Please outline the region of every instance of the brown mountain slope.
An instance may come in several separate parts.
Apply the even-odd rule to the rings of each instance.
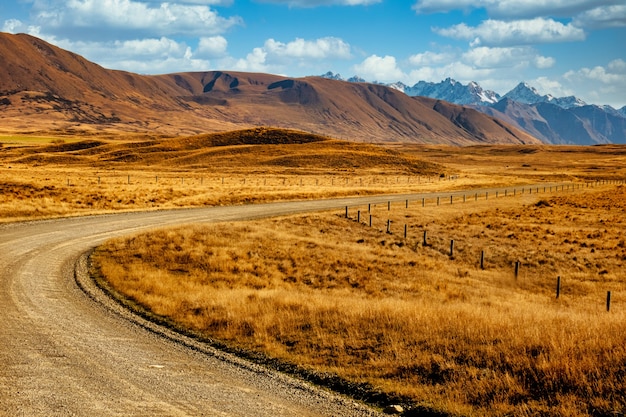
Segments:
[[[430,101],[413,98],[385,86],[362,83],[350,83],[314,77],[291,79],[275,75],[218,71],[147,76],[105,69],[79,56],[27,35],[0,34],[0,70],[4,76],[0,79],[0,120],[4,131],[31,131],[54,130],[147,132],[168,135],[180,135],[222,131],[259,126],[290,128],[356,141],[371,142],[398,142],[464,144],[487,143],[539,143],[535,139],[488,116],[446,103],[435,106]]]

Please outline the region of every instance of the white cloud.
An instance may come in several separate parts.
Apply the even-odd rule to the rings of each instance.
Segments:
[[[470,40],[473,46],[484,45],[497,45],[501,46],[537,44],[573,41],[581,41],[585,39],[585,34],[583,30],[570,24],[565,25],[552,19],[537,18],[528,20],[518,20],[509,22],[490,19],[482,22],[479,26],[471,27],[464,24],[460,24],[447,28],[434,28],[435,32],[443,36],[458,39]]]
[[[573,24],[580,27],[600,28],[619,27],[626,27],[626,4],[621,4],[619,5],[614,5],[598,7],[580,14],[574,19]]]
[[[191,5],[163,2],[153,7],[149,4],[131,0],[72,0],[64,1],[55,0],[43,3],[37,2],[33,8],[33,20],[47,32],[57,35],[80,32],[80,37],[87,38],[93,35],[101,39],[106,36],[113,37],[133,37],[133,33],[148,36],[194,35],[203,36],[222,33],[231,27],[242,23],[239,17],[224,18],[206,5]]]
[[[204,71],[212,68],[211,62],[193,53],[192,49],[183,42],[178,42],[167,37],[104,42],[78,41],[48,39],[54,44],[77,53],[107,68],[125,70],[132,72],[151,74],[160,73],[168,73],[184,71]]]
[[[530,66],[543,69],[552,67],[555,62],[554,58],[541,56],[532,47],[477,47],[471,49],[463,54],[462,59],[464,62],[479,68],[526,68]]]
[[[262,47],[255,48],[244,58],[237,60],[234,64],[236,69],[244,71],[283,73],[287,69],[293,71],[297,67],[310,71],[319,64],[329,60],[347,60],[352,58],[350,45],[338,38],[328,37],[312,40],[307,40],[299,38],[287,43],[280,42],[269,38]]]
[[[381,3],[383,0],[258,0],[258,2],[264,3],[279,4],[286,5],[292,7],[307,7],[332,6],[363,6],[373,4]]]
[[[424,13],[446,13],[455,10],[462,10],[467,12],[478,9],[485,9],[490,16],[502,18],[518,18],[541,17],[549,16],[570,18],[580,13],[600,7],[621,4],[621,0],[553,0],[549,1],[541,0],[419,0],[413,5],[413,9],[419,14]]]
[[[270,72],[269,67],[267,63],[266,64],[267,52],[262,48],[258,47],[253,49],[253,51],[247,55],[245,59],[239,59],[234,65],[234,69],[241,71],[258,72]]]
[[[221,57],[226,55],[228,44],[227,40],[221,36],[215,36],[211,37],[201,37],[198,44],[198,48],[196,53],[199,57],[208,58]]]
[[[406,79],[408,77],[404,73],[398,66],[395,57],[391,56],[380,57],[376,55],[372,55],[368,57],[361,63],[354,66],[356,73],[366,79],[379,81],[382,82],[393,82]]]
[[[534,87],[542,94],[550,94],[556,97],[563,97],[575,95],[574,94],[573,90],[565,87],[559,81],[545,77],[539,77],[533,80],[528,80],[528,83]]]
[[[456,58],[455,54],[449,53],[439,53],[429,51],[420,53],[413,55],[409,57],[409,63],[415,66],[426,66],[439,65],[446,64],[452,62]]]
[[[283,43],[269,38],[264,45],[264,49],[271,55],[278,57],[314,59],[323,59],[330,58],[351,59],[350,45],[340,39],[332,37],[326,37],[310,41],[298,38],[291,42],[287,43]]]
[[[593,81],[612,85],[626,87],[626,61],[619,59],[611,61],[606,68],[602,66],[598,66],[591,68],[582,68],[576,71],[570,71],[565,74],[566,79],[573,83]]]

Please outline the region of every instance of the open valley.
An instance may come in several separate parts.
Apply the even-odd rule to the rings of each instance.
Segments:
[[[367,198],[347,208],[304,214],[179,227],[153,225],[149,230],[108,240],[94,251],[92,270],[100,285],[136,312],[213,345],[335,389],[378,406],[401,403],[406,409],[433,415],[502,416],[506,415],[593,416],[621,415],[626,411],[625,344],[626,295],[625,262],[626,149],[622,146],[564,147],[517,145],[460,147],[388,143],[384,145],[349,143],[293,131],[260,128],[230,133],[173,138],[124,135],[0,137],[0,210],[2,223],[119,212],[150,212],[197,207],[240,206],[270,202],[389,195],[390,202],[367,203]],[[392,195],[423,196],[400,201]]]

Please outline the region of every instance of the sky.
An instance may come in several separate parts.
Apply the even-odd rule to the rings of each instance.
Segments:
[[[346,78],[357,75],[366,80],[388,83],[400,81],[411,86],[420,81],[439,82],[449,77],[465,84],[473,81],[502,95],[524,80],[541,93],[561,97],[574,95],[591,104],[608,105],[618,108],[626,106],[626,0],[173,0],[166,2],[159,0],[2,0],[0,7],[0,31],[12,33],[29,33],[108,68],[148,74],[219,70],[275,73],[291,77],[320,75],[330,71]]]

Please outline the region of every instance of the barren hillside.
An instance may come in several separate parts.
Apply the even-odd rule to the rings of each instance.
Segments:
[[[433,103],[421,98],[413,98],[385,86],[365,83],[351,83],[314,77],[293,79],[267,74],[216,71],[148,76],[106,69],[81,57],[28,35],[0,34],[0,70],[4,75],[0,81],[0,111],[3,130],[13,132],[56,131],[98,131],[147,132],[168,135],[182,135],[263,126],[290,128],[354,141],[381,142],[445,143],[459,145],[481,143],[539,143],[535,138],[480,113],[444,102]]]

